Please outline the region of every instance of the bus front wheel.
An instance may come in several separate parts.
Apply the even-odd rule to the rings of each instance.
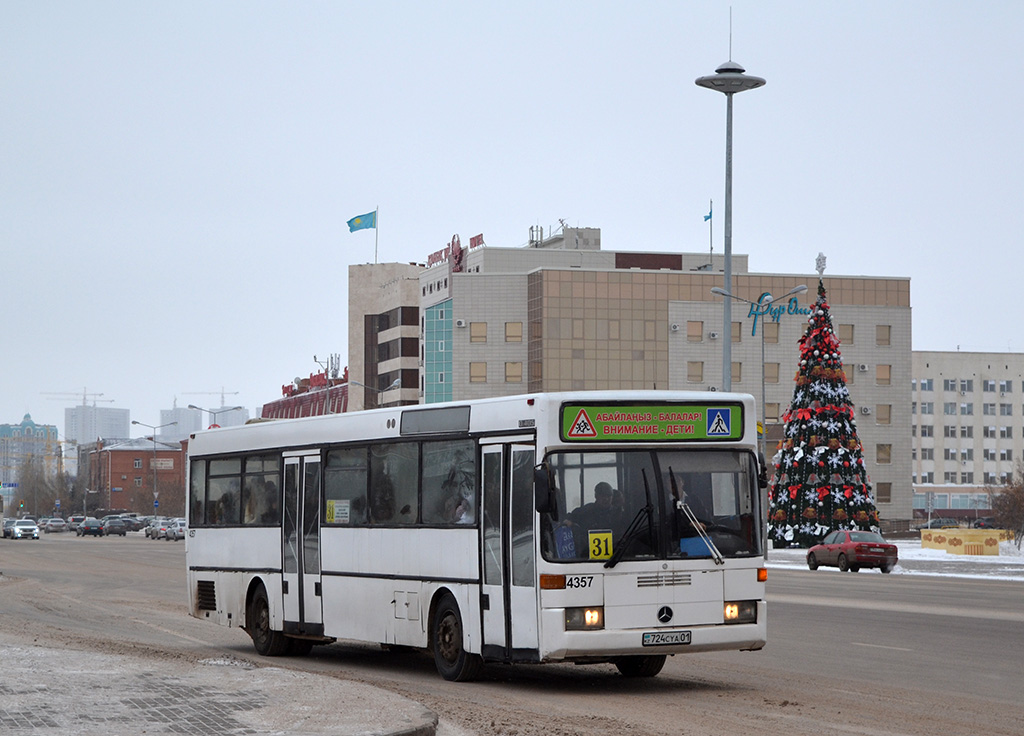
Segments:
[[[249,606],[246,623],[247,631],[252,638],[255,650],[262,656],[281,656],[289,650],[289,639],[281,632],[272,630],[270,620],[269,601],[265,590],[261,585],[255,592]]]
[[[435,613],[432,631],[432,644],[435,664],[442,677],[449,681],[467,681],[475,679],[479,674],[483,662],[478,655],[467,652],[463,647],[463,627],[459,610],[455,600],[449,595],[445,595],[440,601]]]
[[[649,655],[645,656],[632,656],[620,657],[614,660],[614,664],[622,675],[629,678],[644,677],[654,677],[661,671],[666,661],[666,655]]]

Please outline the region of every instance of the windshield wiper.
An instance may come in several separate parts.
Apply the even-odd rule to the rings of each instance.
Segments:
[[[669,466],[669,476],[672,494],[675,502],[676,509],[682,511],[690,524],[704,543],[708,548],[716,565],[720,565],[724,564],[724,559],[720,552],[714,544],[704,527],[703,523],[699,521],[689,506],[680,496],[674,473],[671,466]]]
[[[641,518],[646,515],[648,535],[653,540],[652,522],[653,518],[653,508],[649,486],[645,470],[641,468],[641,472],[644,482],[646,505],[639,510],[623,534],[611,557],[604,564],[604,568],[613,568],[624,555],[631,542],[637,537]]]

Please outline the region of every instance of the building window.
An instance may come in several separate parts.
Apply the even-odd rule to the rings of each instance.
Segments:
[[[880,364],[876,366],[876,385],[891,385],[891,365]]]
[[[891,424],[891,416],[892,406],[889,404],[880,404],[876,406],[876,422],[879,424]]]
[[[875,487],[876,495],[876,501],[880,503],[891,503],[892,487],[892,482],[878,482]]]
[[[1000,450],[1000,461],[1013,461],[1013,452],[1011,448],[1009,448]]]
[[[735,344],[742,341],[742,322],[735,322],[735,321],[731,323],[732,329],[732,340]]]
[[[983,429],[983,438],[993,438],[997,437],[997,432],[995,426],[985,426]]]
[[[891,464],[892,445],[890,444],[876,444],[876,464]]]
[[[944,484],[957,484],[957,473],[948,471],[944,473]]]
[[[960,382],[960,390],[961,394],[973,393],[973,379],[962,379]]]
[[[780,404],[776,402],[769,402],[764,404],[765,412],[765,422],[778,423],[779,421],[779,416]]]
[[[961,403],[959,406],[959,411],[961,415],[966,415],[968,416],[973,415],[973,403]]]
[[[1002,393],[1012,393],[1012,381],[1007,380],[999,381],[999,391]]]
[[[766,343],[777,344],[779,341],[779,323],[775,322],[762,322],[761,327],[763,334],[763,338]]]
[[[920,379],[920,391],[933,391],[934,384],[933,379],[930,378],[926,379]]]
[[[854,344],[854,325],[850,324],[840,324],[838,332],[840,342],[846,345],[850,345]]]
[[[929,437],[934,437],[934,427],[931,425],[922,425],[920,428],[920,437],[924,438]]]
[[[1000,416],[1012,416],[1012,404],[1000,403]]]
[[[691,383],[703,383],[703,361],[687,361],[687,381]]]
[[[138,476],[137,475],[134,479],[134,483],[135,487],[141,487],[142,485],[142,478]]]
[[[780,364],[776,362],[777,363],[764,363],[764,370],[765,374],[764,379],[766,383],[779,383]]]
[[[891,325],[876,325],[876,346],[890,346],[891,342]]]
[[[996,403],[983,403],[983,415],[988,415],[992,416],[996,415]]]
[[[521,383],[523,379],[523,364],[520,362],[505,362],[505,383]]]
[[[960,482],[963,484],[973,484],[973,472],[962,472],[960,478]]]
[[[943,436],[946,438],[957,438],[957,427],[952,425],[944,425],[944,432]]]
[[[469,367],[469,379],[471,383],[475,383],[479,382],[484,383],[487,381],[487,366],[486,362],[470,362]]]
[[[687,321],[687,342],[703,342],[703,321]]]
[[[522,322],[505,322],[505,342],[522,342],[523,336],[523,326]]]
[[[732,362],[732,377],[733,381],[738,382],[742,382],[742,362]]]
[[[922,472],[921,477],[921,483],[926,483],[930,484],[934,483],[934,471],[929,471],[927,472]]]
[[[920,407],[920,413],[923,415],[934,415],[934,402],[921,402]]]
[[[485,343],[487,340],[487,322],[470,322],[470,343]]]
[[[443,384],[445,381],[445,376],[443,372],[438,373],[438,383]]]
[[[984,448],[983,451],[983,460],[988,461],[996,461],[996,453],[994,449]]]
[[[141,458],[135,458],[134,461],[134,468],[136,469],[140,469],[143,467]]]
[[[960,438],[973,438],[973,425],[965,425],[960,427]]]
[[[1000,438],[1007,439],[1012,439],[1013,436],[1012,431],[1012,427],[1006,426],[1002,426],[1000,429]]]
[[[957,391],[957,379],[944,379],[943,384],[943,391]]]
[[[987,379],[982,381],[982,388],[983,392],[996,392],[996,384],[995,380]]]
[[[944,415],[949,416],[955,416],[957,407],[956,402],[944,402],[943,407],[944,411]]]
[[[934,448],[921,448],[920,456],[922,460],[934,460]]]

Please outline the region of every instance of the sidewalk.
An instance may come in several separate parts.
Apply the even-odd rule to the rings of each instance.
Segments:
[[[259,667],[234,659],[213,659],[194,664],[169,658],[164,662],[126,656],[46,648],[0,635],[0,659],[3,675],[0,685],[0,732],[16,734],[106,734],[113,736],[172,733],[201,736],[247,734],[337,734],[429,736],[439,733],[437,716],[421,705],[403,697],[367,685],[271,667]]]

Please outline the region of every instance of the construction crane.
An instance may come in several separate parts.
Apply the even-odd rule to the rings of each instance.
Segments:
[[[227,391],[222,387],[220,391],[185,392],[184,395],[198,395],[202,394],[209,395],[220,395],[221,399],[220,407],[226,406],[226,395],[237,395],[239,391]]]
[[[40,392],[44,395],[48,395],[53,400],[57,400],[66,402],[70,399],[76,399],[80,396],[82,400],[82,406],[88,406],[88,402],[91,398],[92,404],[95,408],[96,402],[109,403],[113,403],[115,400],[97,398],[103,396],[103,393],[89,393],[85,387],[81,392]]]

